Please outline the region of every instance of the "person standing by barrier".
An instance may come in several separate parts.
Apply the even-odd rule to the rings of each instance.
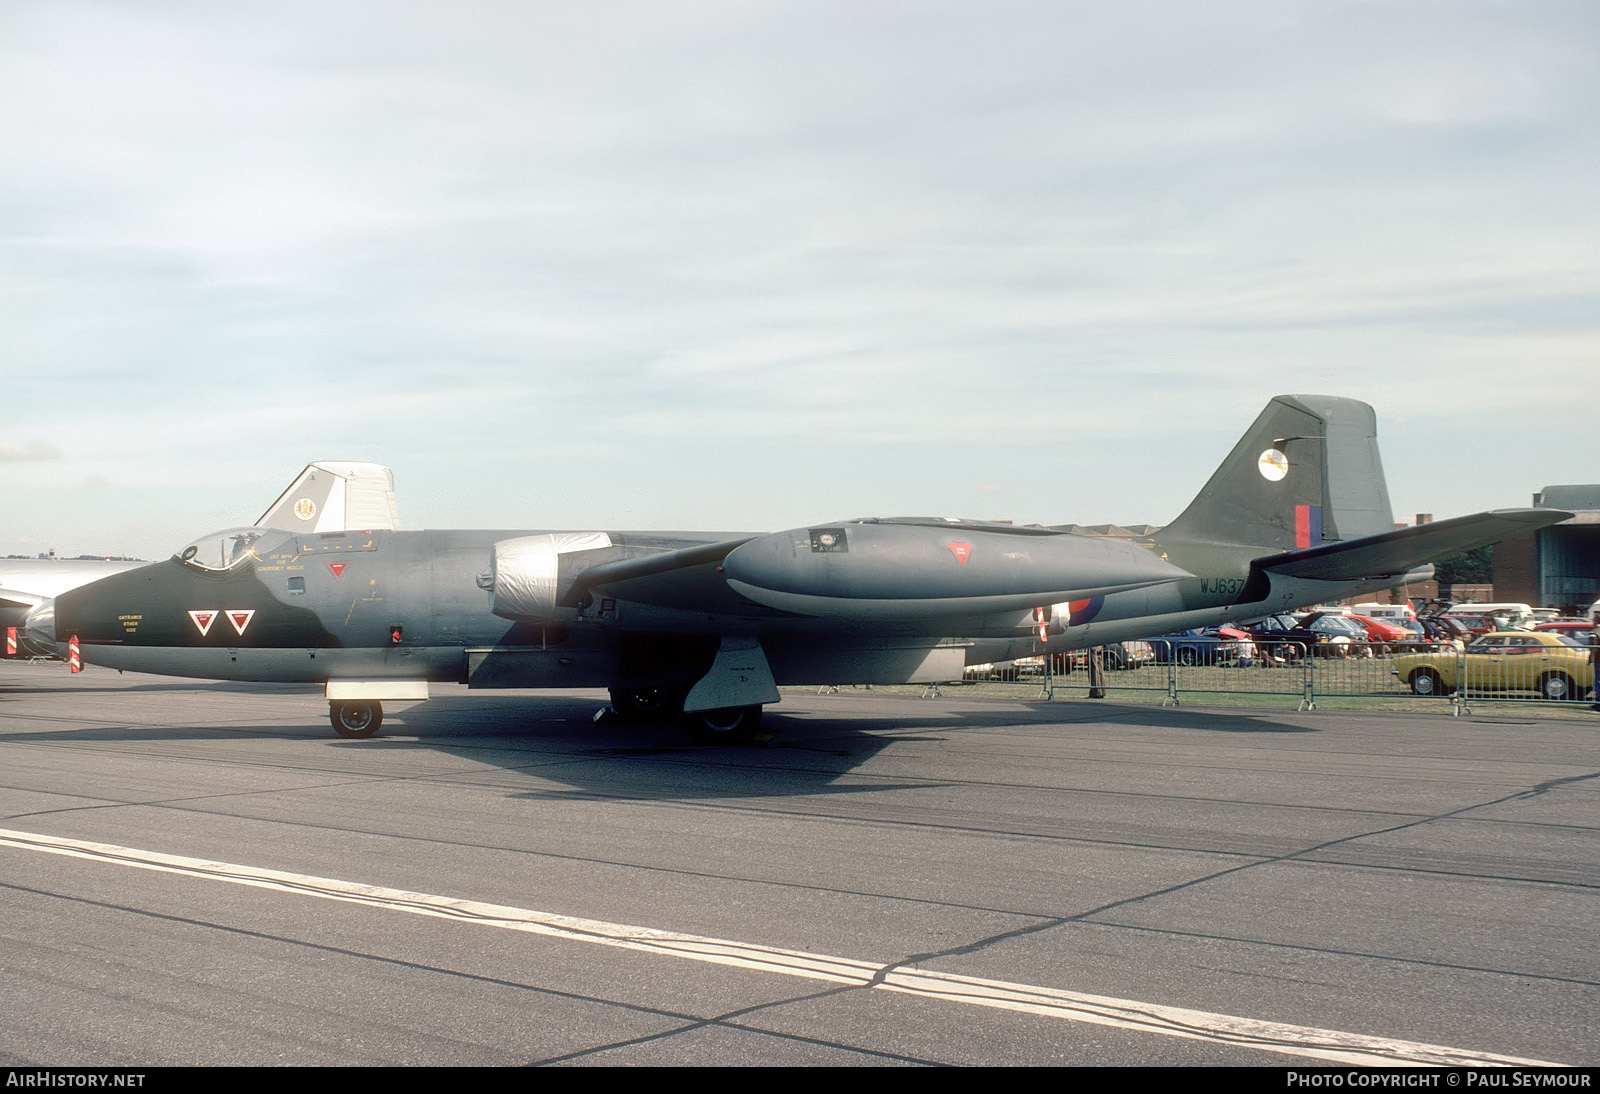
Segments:
[[[1591,618],[1592,628],[1590,638],[1591,654],[1591,695],[1592,699],[1591,710],[1600,713],[1600,614]]]

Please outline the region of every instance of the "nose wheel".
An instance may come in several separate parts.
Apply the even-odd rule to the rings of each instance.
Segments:
[[[382,724],[382,710],[380,702],[367,700],[347,700],[330,703],[330,720],[335,731],[341,737],[355,739],[371,737]]]

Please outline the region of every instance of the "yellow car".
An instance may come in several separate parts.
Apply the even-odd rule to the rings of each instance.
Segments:
[[[1451,651],[1397,655],[1392,660],[1393,672],[1417,695],[1442,695],[1460,690],[1536,692],[1543,699],[1558,700],[1581,699],[1594,685],[1594,672],[1589,649],[1559,634],[1544,632],[1493,632],[1477,637],[1460,654]]]

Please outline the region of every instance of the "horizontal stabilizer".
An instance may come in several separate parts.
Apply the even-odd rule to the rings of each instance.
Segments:
[[[1571,512],[1540,508],[1522,508],[1491,511],[1255,559],[1254,565],[1274,574],[1316,580],[1359,580],[1403,575],[1440,558],[1503,540],[1516,534],[1530,532],[1572,518]]]

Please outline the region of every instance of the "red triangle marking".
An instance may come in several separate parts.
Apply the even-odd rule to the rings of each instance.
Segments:
[[[337,580],[342,578],[344,572],[348,565],[346,562],[331,562],[326,564]]]
[[[947,545],[962,566],[965,566],[972,551],[972,546],[967,543],[950,543]]]
[[[238,634],[242,636],[246,628],[255,614],[255,610],[228,610],[226,614],[230,622]]]

